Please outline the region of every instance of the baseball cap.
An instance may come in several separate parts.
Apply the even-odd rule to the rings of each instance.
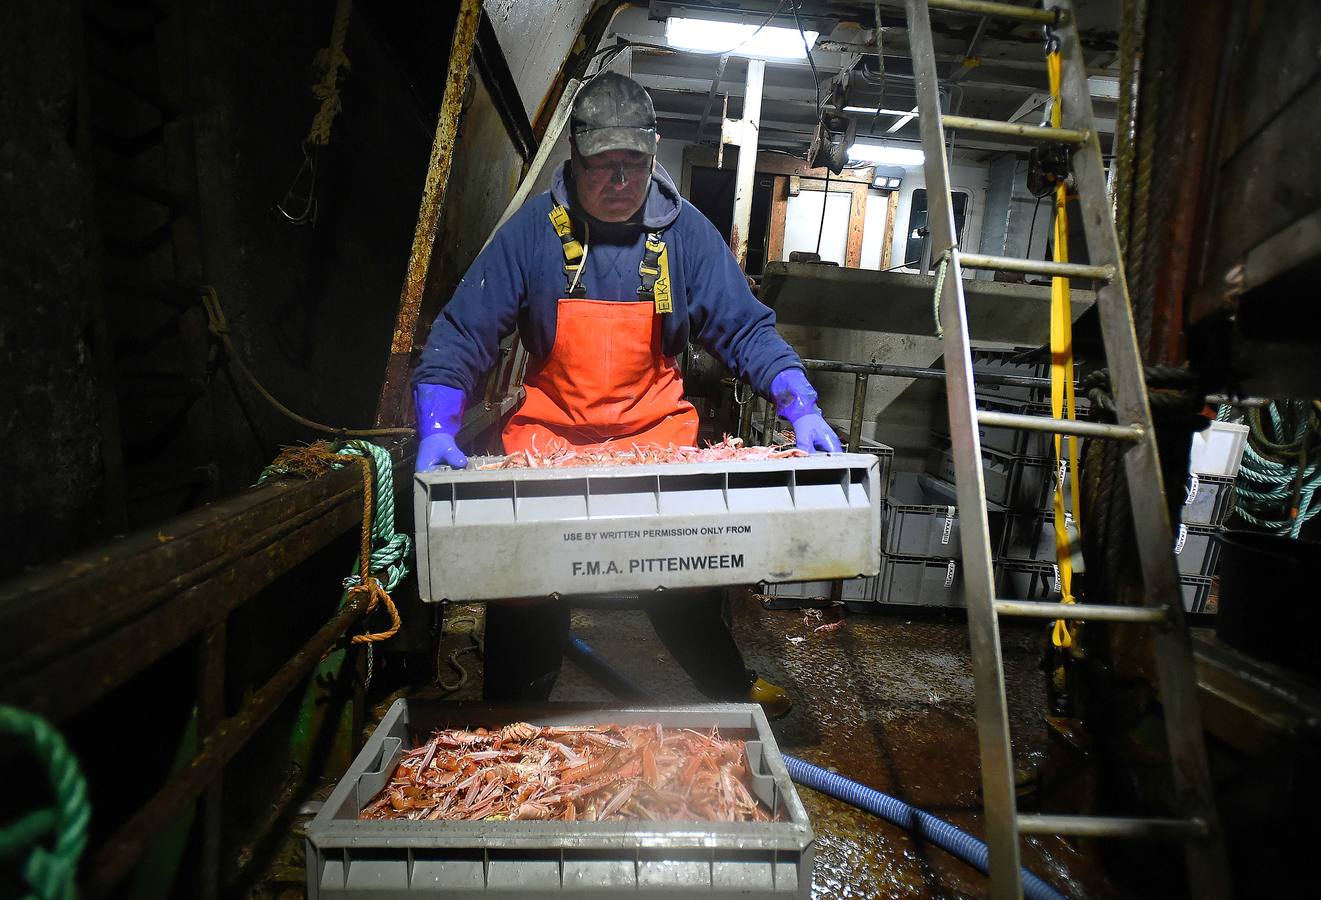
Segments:
[[[614,150],[630,150],[654,156],[656,149],[656,117],[652,100],[644,88],[635,80],[615,72],[605,72],[595,77],[580,89],[573,103],[570,122],[571,138],[579,154],[591,156]]]

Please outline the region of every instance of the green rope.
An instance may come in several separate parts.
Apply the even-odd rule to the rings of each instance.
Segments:
[[[412,540],[408,535],[395,531],[395,507],[393,483],[393,462],[387,450],[366,440],[351,440],[346,442],[331,444],[332,451],[344,457],[367,457],[372,460],[374,472],[374,511],[371,526],[371,571],[380,575],[379,579],[387,592],[393,591],[408,573],[407,561],[412,549]],[[292,474],[283,467],[273,463],[265,468],[257,480],[259,484],[272,477]],[[343,585],[346,590],[361,583],[361,576],[355,561],[354,573],[345,579]],[[347,460],[332,467],[339,468],[349,464]]]
[[[1274,533],[1297,538],[1303,525],[1321,512],[1321,504],[1313,505],[1314,496],[1321,483],[1321,447],[1315,446],[1321,436],[1321,425],[1309,400],[1271,402],[1268,406],[1269,425],[1263,421],[1257,409],[1249,417],[1249,434],[1235,487],[1237,517],[1249,525]],[[1219,421],[1230,421],[1232,408],[1226,404],[1217,411]],[[1293,513],[1296,498],[1298,512]]]
[[[47,772],[48,783],[55,799],[53,808],[34,812],[0,829],[0,860],[9,860],[26,850],[27,858],[21,867],[21,876],[29,890],[24,900],[72,900],[77,896],[76,883],[78,863],[87,842],[87,831],[91,813],[86,783],[77,760],[57,730],[43,718],[10,706],[0,705],[0,731],[23,738]],[[48,847],[40,843],[53,833],[53,844]]]
[[[946,250],[941,256],[937,266],[936,273],[935,289],[933,299],[933,309],[936,337],[943,339],[943,329],[941,321],[941,298],[948,265],[952,257],[952,248]]]

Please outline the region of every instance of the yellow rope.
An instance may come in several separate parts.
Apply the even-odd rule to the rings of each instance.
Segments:
[[[340,70],[348,71],[351,67],[344,50],[352,6],[351,0],[338,0],[333,23],[330,46],[318,53],[317,64],[325,69],[322,79],[312,87],[312,93],[322,102],[319,110],[314,118],[306,140],[309,145],[325,146],[329,143],[332,124],[342,106],[339,90]]]
[[[1051,283],[1052,416],[1057,419],[1075,420],[1074,370],[1069,279],[1057,276]],[[1060,466],[1063,456],[1062,441],[1068,440],[1068,473],[1073,525],[1077,529],[1080,516],[1077,439],[1056,434],[1054,440],[1057,479],[1054,497],[1054,514],[1056,557],[1060,573],[1062,604],[1073,604],[1077,601],[1072,592],[1072,558],[1065,504],[1064,481]],[[1055,186],[1054,207],[1054,261],[1067,263],[1069,254],[1068,242],[1067,187],[1062,178]],[[1062,125],[1060,91],[1062,76],[1062,59],[1058,51],[1046,55],[1051,97],[1051,126],[1058,128]],[[1053,645],[1063,648],[1072,647],[1074,639],[1074,626],[1061,618],[1056,620],[1052,633]]]

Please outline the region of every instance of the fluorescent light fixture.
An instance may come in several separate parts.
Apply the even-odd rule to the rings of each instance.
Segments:
[[[883,108],[879,110],[879,114],[884,116],[905,117],[912,117],[912,111]],[[878,112],[875,108],[859,106],[845,106],[843,111],[849,113],[870,114],[874,115]]]
[[[924,152],[920,149],[887,145],[870,144],[855,142],[848,150],[849,161],[902,166],[918,166],[924,163]]]
[[[706,52],[729,52],[744,56],[783,59],[805,59],[807,52],[804,47],[804,36],[795,28],[765,26],[758,29],[758,25],[669,16],[666,21],[666,41],[673,48]],[[807,47],[813,46],[819,33],[815,31],[805,31]]]

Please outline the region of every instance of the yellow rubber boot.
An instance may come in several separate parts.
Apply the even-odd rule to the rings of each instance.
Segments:
[[[749,689],[747,695],[748,701],[759,704],[769,719],[778,719],[788,714],[793,707],[793,700],[783,689],[761,677],[757,677]]]

